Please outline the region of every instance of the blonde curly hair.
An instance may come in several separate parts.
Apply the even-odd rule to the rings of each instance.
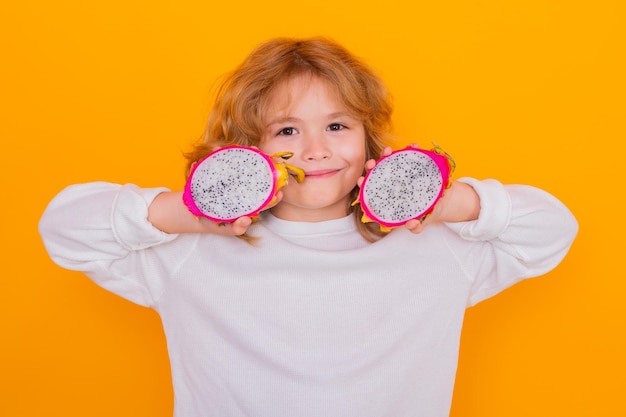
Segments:
[[[258,146],[263,134],[263,120],[271,93],[280,83],[294,77],[304,75],[316,77],[327,82],[351,114],[363,123],[366,137],[366,159],[378,158],[390,137],[392,108],[390,96],[385,85],[371,68],[336,42],[325,38],[317,37],[308,39],[279,38],[267,41],[256,47],[238,67],[225,78],[218,88],[205,132],[193,149],[185,155],[187,160],[186,173],[188,175],[192,165],[217,148],[233,144],[245,146]],[[359,205],[349,208],[354,214],[358,230],[368,241],[375,241],[383,235],[376,224],[363,224],[360,220],[362,213]],[[353,201],[357,196],[359,188],[355,186],[351,196]]]

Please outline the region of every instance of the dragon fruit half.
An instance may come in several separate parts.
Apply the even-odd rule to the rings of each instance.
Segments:
[[[358,198],[353,204],[361,203],[364,214],[361,221],[378,223],[382,231],[389,231],[393,228],[403,225],[411,219],[423,219],[432,212],[437,201],[442,197],[444,190],[451,185],[451,175],[456,167],[453,159],[435,144],[433,149],[429,150],[422,149],[412,146],[393,152],[377,161],[375,167],[367,173],[361,186]]]
[[[300,183],[304,178],[304,172],[300,169],[287,164],[283,160],[289,159],[293,154],[286,152],[268,155],[255,148],[233,145],[218,149],[209,154],[194,165],[188,177],[183,194],[183,200],[190,212],[197,216],[205,217],[219,224],[230,223],[243,216],[257,217],[262,210],[275,201],[277,192],[286,184],[290,174]],[[280,162],[275,162],[272,158],[281,158]]]

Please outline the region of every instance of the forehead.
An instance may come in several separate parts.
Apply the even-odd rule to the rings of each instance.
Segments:
[[[318,100],[323,101],[337,108],[345,109],[345,105],[343,104],[337,91],[328,81],[314,75],[305,74],[307,75],[297,75],[281,81],[272,89],[267,97],[265,113],[287,112],[296,104],[304,99],[313,97]]]

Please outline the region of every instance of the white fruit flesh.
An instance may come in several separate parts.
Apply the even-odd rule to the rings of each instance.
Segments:
[[[273,197],[274,185],[273,169],[267,159],[258,153],[240,148],[233,148],[216,153],[205,160],[196,168],[191,179],[191,191],[195,204],[202,213],[208,217],[217,220],[230,220],[256,212],[262,207]]]
[[[421,152],[413,151],[396,152],[391,156],[380,161],[369,174],[363,189],[363,208],[367,215],[373,220],[386,225],[395,225],[414,218],[418,218],[430,209],[440,194],[444,185],[442,175],[436,163],[427,155]]]

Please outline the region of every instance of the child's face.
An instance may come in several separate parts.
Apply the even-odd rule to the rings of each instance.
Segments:
[[[365,160],[365,130],[362,122],[351,116],[325,82],[317,78],[300,76],[286,81],[279,85],[270,98],[267,112],[264,117],[265,129],[259,146],[261,150],[269,154],[286,151],[295,153],[288,163],[302,168],[306,173],[305,179],[301,184],[292,179],[283,190],[283,200],[271,210],[279,218],[296,221],[321,221],[344,217],[349,213],[350,194],[363,172]]]

